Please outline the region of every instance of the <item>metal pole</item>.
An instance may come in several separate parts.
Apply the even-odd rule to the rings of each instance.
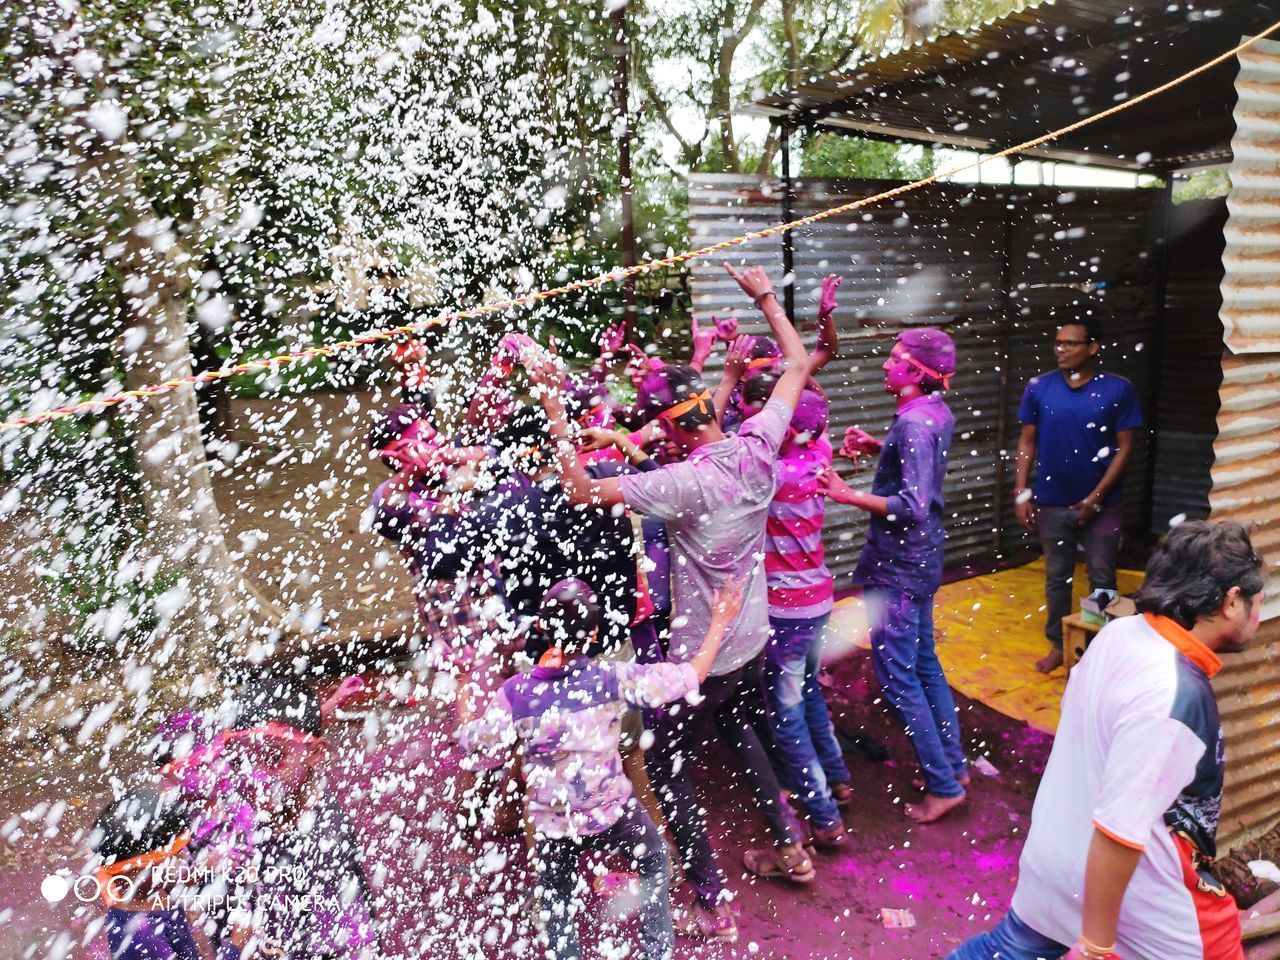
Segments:
[[[1171,234],[1172,196],[1174,176],[1171,168],[1159,171],[1164,180],[1164,187],[1162,191],[1160,235],[1157,241],[1160,251],[1158,265],[1154,327],[1152,339],[1149,414],[1147,421],[1147,444],[1144,477],[1143,530],[1144,536],[1152,532],[1154,516],[1154,498],[1157,470],[1158,428],[1162,382],[1162,369],[1167,337],[1166,321]]]
[[[620,254],[622,267],[630,267],[637,264],[632,199],[631,132],[629,105],[629,38],[627,14],[628,0],[621,0],[610,14],[614,30],[613,52],[615,69],[614,87],[617,111],[622,123],[618,157],[621,210]],[[633,343],[637,342],[637,313],[634,276],[628,276],[624,282],[624,322],[628,340]]]
[[[1006,196],[1003,230],[1002,268],[1000,286],[998,347],[999,383],[997,407],[995,478],[992,548],[996,558],[1000,559],[1004,547],[1003,524],[1008,468],[1008,413],[1010,382],[1009,367],[1012,317],[1012,260],[1015,229],[1013,196],[1015,187],[1017,157],[1010,157],[1010,186]]]
[[[782,217],[784,222],[789,222],[794,219],[794,185],[791,172],[790,151],[790,138],[792,126],[789,120],[784,120],[781,129],[781,161],[783,182]],[[794,324],[795,314],[794,253],[792,231],[785,231],[782,235],[782,248],[784,279],[784,308],[789,319]]]

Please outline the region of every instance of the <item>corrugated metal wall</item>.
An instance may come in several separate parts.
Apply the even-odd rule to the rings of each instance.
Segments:
[[[1221,379],[1222,329],[1220,319],[1223,240],[1222,230],[1227,215],[1225,198],[1194,200],[1174,205],[1170,211],[1170,249],[1157,427],[1155,477],[1152,510],[1152,531],[1163,532],[1172,518],[1203,519],[1209,515],[1210,470],[1213,464]]]
[[[948,480],[948,566],[955,568],[1025,551],[1031,544],[1014,520],[1007,493],[1012,484],[1012,453],[1017,443],[1016,408],[1027,379],[1053,367],[1051,344],[1054,326],[1072,313],[1079,291],[1062,285],[1104,279],[1110,316],[1103,366],[1134,379],[1147,410],[1156,275],[1149,254],[1158,191],[1070,190],[982,185],[941,185],[807,228],[795,235],[796,313],[809,342],[821,278],[832,271],[845,277],[839,293],[842,354],[820,377],[832,400],[832,424],[838,433],[851,424],[882,434],[893,416],[893,399],[883,392],[881,363],[902,325],[949,324],[957,314],[967,318],[955,331],[961,366],[948,399],[958,421]],[[698,175],[689,179],[689,215],[694,244],[699,246],[778,222],[781,217],[780,182],[732,175]],[[748,333],[765,329],[758,314],[717,262],[699,261],[691,268],[694,308],[699,317],[736,312]],[[794,212],[800,216],[881,191],[891,184],[881,181],[796,180]],[[865,515],[833,504],[827,526],[828,548],[836,576],[848,575],[863,541]],[[781,274],[781,249],[776,242],[758,242],[733,253],[735,260],[767,267],[777,284]],[[1142,517],[1144,452],[1139,450],[1127,481],[1132,522]],[[1007,387],[1002,389],[1001,352],[1008,348]],[[1012,294],[1006,311],[1001,292],[1007,285]],[[869,470],[858,482],[869,484]]]
[[[1222,317],[1228,351],[1222,365],[1221,403],[1210,499],[1213,519],[1234,519],[1252,526],[1253,541],[1270,567],[1263,629],[1249,652],[1231,657],[1215,682],[1228,744],[1227,786],[1221,830],[1228,843],[1271,825],[1280,815],[1280,730],[1280,574],[1280,472],[1276,471],[1280,446],[1280,120],[1280,43],[1264,40],[1241,57],[1231,182],[1225,237]]]

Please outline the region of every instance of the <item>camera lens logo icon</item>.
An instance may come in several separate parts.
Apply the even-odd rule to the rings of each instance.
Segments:
[[[59,903],[72,893],[78,901],[85,903],[94,902],[103,896],[104,890],[111,900],[119,902],[132,899],[136,891],[139,880],[122,875],[112,876],[104,884],[96,877],[92,875],[79,876],[71,884],[63,875],[52,874],[45,877],[41,883],[40,890],[42,896],[51,904]]]

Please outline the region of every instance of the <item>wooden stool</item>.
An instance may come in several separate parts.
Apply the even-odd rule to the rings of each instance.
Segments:
[[[1103,624],[1086,623],[1081,618],[1079,612],[1063,617],[1062,623],[1064,665],[1068,673],[1082,656],[1095,635],[1101,630]]]

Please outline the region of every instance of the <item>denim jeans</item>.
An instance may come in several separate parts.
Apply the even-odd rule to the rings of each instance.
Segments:
[[[786,769],[785,782],[794,787],[815,825],[820,828],[828,828],[842,822],[830,788],[831,783],[851,782],[851,778],[836,739],[831,717],[818,680],[821,648],[829,613],[816,618],[804,619],[770,618],[771,634],[766,651],[764,674],[768,717],[774,740]]]
[[[865,598],[872,625],[872,664],[886,698],[902,722],[915,750],[928,793],[945,799],[964,793],[958,781],[968,768],[962,749],[959,721],[953,697],[936,654],[934,642],[933,597],[917,598],[899,591],[878,588],[866,590]]]
[[[638,919],[643,955],[648,960],[670,960],[674,945],[674,934],[668,890],[669,869],[664,842],[650,817],[635,800],[625,806],[621,819],[606,831],[595,835],[553,839],[541,837],[536,841],[535,853],[546,932],[551,955],[560,960],[579,960],[581,952],[576,922],[582,900],[577,888],[584,880],[579,869],[580,854],[586,849],[622,855],[635,863],[639,877],[641,906]]]
[[[1011,909],[1003,920],[992,930],[967,940],[948,956],[945,960],[1057,960],[1066,954],[1069,948],[1038,933],[1023,922]]]
[[[1098,516],[1082,527],[1078,525],[1078,513],[1066,506],[1041,506],[1037,508],[1037,526],[1046,566],[1046,618],[1045,635],[1059,650],[1063,643],[1061,619],[1073,611],[1073,581],[1079,546],[1083,546],[1086,569],[1092,590],[1116,590],[1117,557],[1123,528],[1123,507],[1116,505],[1104,508]]]
[[[702,906],[714,908],[724,893],[725,881],[716,864],[703,813],[690,777],[691,766],[705,756],[705,741],[701,735],[707,721],[713,719],[721,739],[735,754],[775,845],[793,844],[800,840],[782,809],[780,789],[767,754],[752,722],[763,713],[760,664],[757,660],[727,674],[707,678],[699,689],[703,699],[695,706],[682,700],[661,710],[645,712],[646,728],[652,731],[655,740],[645,755],[647,770],[683,860],[691,884]]]

